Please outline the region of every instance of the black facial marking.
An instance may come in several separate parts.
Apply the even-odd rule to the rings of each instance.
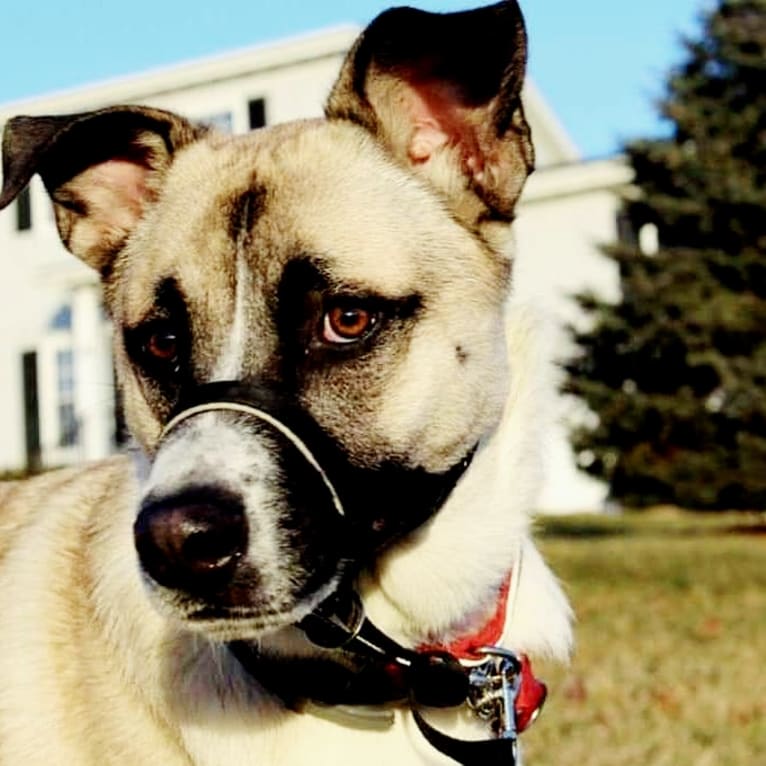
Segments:
[[[417,529],[437,512],[446,500],[468,464],[462,461],[444,472],[434,473],[418,467],[410,467],[391,459],[371,468],[353,466],[336,446],[336,454],[327,461],[326,469],[348,511],[348,517],[353,533],[362,551],[375,553]]]
[[[360,357],[369,352],[393,325],[401,325],[414,316],[422,306],[422,298],[417,294],[394,298],[344,285],[334,284],[332,278],[322,270],[321,266],[307,257],[299,257],[290,262],[284,270],[278,289],[275,313],[278,331],[282,342],[283,380],[297,387],[300,375],[313,369]],[[334,308],[347,309],[361,308],[374,317],[369,331],[353,342],[342,344],[328,342],[322,338],[323,316]]]
[[[277,292],[277,302],[275,308],[277,330],[281,341],[283,365],[283,378],[287,381],[294,381],[296,372],[305,362],[306,353],[314,327],[321,312],[322,296],[329,288],[329,281],[308,258],[300,257],[289,262],[284,269]]]
[[[123,334],[125,349],[139,373],[140,379],[148,398],[153,399],[159,395],[167,399],[176,397],[180,386],[191,379],[191,340],[190,321],[184,297],[176,281],[169,277],[158,284],[152,309],[138,324],[124,328]],[[152,351],[157,341],[167,342],[171,334],[175,339],[175,352],[164,358]]]
[[[236,243],[249,236],[257,219],[262,215],[265,209],[267,194],[266,189],[262,186],[255,184],[248,190],[232,199],[227,207],[228,229],[229,238]]]

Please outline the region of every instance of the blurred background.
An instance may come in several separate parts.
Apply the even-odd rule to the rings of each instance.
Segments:
[[[551,359],[558,373],[546,454],[549,469],[540,501],[540,537],[547,555],[570,592],[578,617],[578,648],[570,668],[547,667],[552,694],[549,709],[527,736],[530,764],[766,764],[766,394],[766,0],[649,0],[633,4],[594,0],[528,0],[523,4],[530,40],[530,76],[523,96],[537,150],[537,169],[526,186],[515,227],[518,250],[514,275],[516,295],[550,317]],[[74,112],[116,103],[145,103],[171,109],[234,133],[319,113],[339,64],[362,25],[387,6],[377,0],[183,5],[179,2],[83,3],[14,3],[3,9],[0,63],[0,125],[12,115]],[[0,472],[8,478],[101,457],[121,448],[126,439],[112,373],[110,335],[95,275],[62,250],[43,187],[37,178],[0,219],[0,423]],[[416,2],[426,10],[459,10],[466,2]]]

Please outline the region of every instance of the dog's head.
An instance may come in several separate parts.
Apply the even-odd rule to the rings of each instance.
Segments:
[[[107,309],[115,326],[114,353],[127,421],[146,458],[146,475],[135,525],[138,553],[152,591],[177,617],[228,637],[259,634],[299,620],[331,592],[360,547],[371,552],[412,528],[442,503],[469,457],[497,425],[507,390],[503,314],[511,269],[504,244],[514,207],[532,165],[532,147],[520,100],[526,54],[523,22],[515,1],[475,11],[441,16],[401,7],[384,13],[367,28],[350,52],[327,103],[326,119],[281,125],[234,137],[223,136],[159,109],[125,106],[65,117],[18,117],[8,124],[4,139],[4,184],[0,207],[8,204],[37,171],[53,199],[60,236],[69,250],[101,273]],[[219,398],[243,407],[187,407]],[[186,413],[168,431],[167,424],[179,412]]]

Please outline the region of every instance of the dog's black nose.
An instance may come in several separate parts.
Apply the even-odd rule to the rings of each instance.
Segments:
[[[149,502],[144,505],[134,525],[134,540],[141,564],[147,574],[160,585],[193,593],[204,593],[224,588],[234,576],[238,561],[246,551],[248,542],[248,526],[243,506],[236,498],[225,493],[193,492],[182,495]]]

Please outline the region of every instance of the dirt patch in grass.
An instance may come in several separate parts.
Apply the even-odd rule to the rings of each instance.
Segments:
[[[727,530],[730,534],[749,535],[757,536],[766,535],[766,523],[762,524],[744,525],[736,524],[728,528]]]
[[[543,716],[524,737],[528,766],[640,766],[755,766],[766,762],[766,540],[762,535],[763,515],[692,515],[663,512],[658,514],[543,520],[539,537],[543,551],[566,587],[577,614],[577,649],[568,668],[537,662],[536,671],[549,682],[550,698]]]

